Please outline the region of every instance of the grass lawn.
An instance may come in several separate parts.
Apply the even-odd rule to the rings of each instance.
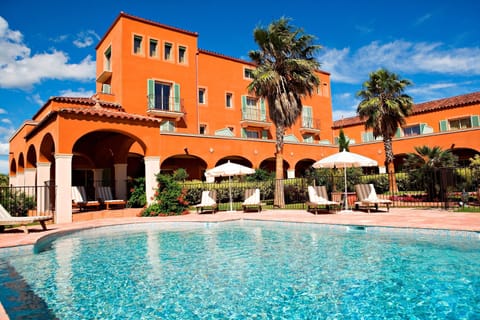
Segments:
[[[480,214],[480,206],[462,206],[464,207],[459,207],[454,210],[456,212],[479,212]]]

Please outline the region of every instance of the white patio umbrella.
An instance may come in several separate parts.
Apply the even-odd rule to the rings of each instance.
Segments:
[[[208,170],[206,170],[205,175],[207,177],[216,177],[229,176],[229,191],[230,207],[230,211],[233,211],[232,197],[231,182],[231,177],[233,176],[251,174],[255,173],[255,169],[251,168],[236,163],[230,162],[228,159],[228,162]]]
[[[345,195],[344,193],[345,201],[345,210],[341,210],[344,212],[351,212],[348,208],[347,193],[347,175],[346,171],[347,167],[358,167],[377,166],[377,161],[361,155],[343,150],[343,151],[334,154],[326,157],[314,163],[311,167],[318,168],[325,168],[344,167],[344,173]]]

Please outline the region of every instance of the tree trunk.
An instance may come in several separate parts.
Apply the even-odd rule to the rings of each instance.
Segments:
[[[275,155],[276,161],[276,175],[275,184],[274,203],[274,207],[279,208],[284,208],[285,206],[284,193],[284,187],[283,164],[283,150],[279,151],[277,151]]]
[[[389,190],[392,195],[393,195],[398,192],[398,188],[397,186],[395,173],[394,164],[395,163],[391,162],[387,164],[387,168],[389,181]]]
[[[393,194],[397,193],[398,189],[396,181],[395,171],[394,164],[394,158],[392,142],[392,138],[386,138],[388,139],[384,139],[384,146],[386,158],[386,162],[387,170],[389,181],[389,190],[391,194]]]

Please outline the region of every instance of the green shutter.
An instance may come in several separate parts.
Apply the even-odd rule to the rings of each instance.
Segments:
[[[401,137],[402,131],[403,130],[399,127],[398,126],[396,132],[395,137]]]
[[[368,132],[363,132],[362,135],[362,142],[368,142],[369,140],[368,141],[369,137]]]
[[[479,116],[477,115],[472,115],[471,117],[471,121],[472,127],[476,127],[480,126],[479,121]]]
[[[262,139],[268,140],[268,130],[262,130]]]
[[[155,107],[155,81],[152,79],[148,79],[147,82],[147,89],[148,105],[148,109],[154,109]]]
[[[247,116],[247,98],[246,96],[242,96],[242,120],[248,119]]]
[[[266,121],[266,110],[265,103],[264,99],[260,99],[261,116],[260,120],[262,121]]]
[[[448,129],[447,122],[447,120],[441,120],[439,123],[440,132],[445,131],[449,130]]]
[[[181,111],[180,98],[180,84],[176,84],[178,83],[174,84],[174,111]]]
[[[245,128],[241,128],[241,136],[242,138],[246,138],[247,136]]]

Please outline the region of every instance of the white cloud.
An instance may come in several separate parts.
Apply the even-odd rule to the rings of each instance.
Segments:
[[[80,88],[76,91],[74,91],[70,89],[61,91],[60,94],[60,96],[69,97],[89,97],[93,96],[95,92],[91,90],[85,90],[84,88]]]
[[[27,100],[32,102],[40,106],[43,106],[44,102],[45,101],[41,98],[40,94],[36,93],[38,94],[33,94],[32,96],[28,96],[27,99]]]
[[[38,53],[31,56],[31,51],[23,42],[23,35],[18,31],[9,30],[7,21],[0,16],[0,48],[0,71],[2,75],[0,78],[0,88],[20,88],[25,89],[29,88],[35,84],[47,79],[67,80],[90,80],[95,78],[95,62],[90,55],[86,57],[79,63],[69,63],[69,58],[67,54],[61,51],[52,50],[52,52]]]
[[[92,45],[101,38],[92,30],[87,30],[89,31],[82,32],[78,34],[77,35],[77,39],[73,41],[73,43],[76,47],[80,48],[84,48]]]
[[[0,143],[0,155],[9,155],[9,143]]]
[[[8,174],[9,170],[8,171],[9,166],[8,164],[8,160],[4,159],[0,159],[0,173],[4,174]]]
[[[1,108],[0,109],[0,114],[6,114],[7,112],[5,109]]]
[[[427,13],[420,17],[415,21],[415,25],[419,25],[422,24],[428,20],[432,17],[432,14],[431,13]]]
[[[367,80],[369,73],[383,67],[402,75],[407,74],[432,74],[455,75],[480,75],[480,47],[462,48],[447,48],[441,43],[416,43],[399,40],[383,44],[375,41],[354,51],[349,48],[337,49],[331,49],[325,48],[318,58],[322,64],[322,68],[330,72],[333,81],[354,84]]]

